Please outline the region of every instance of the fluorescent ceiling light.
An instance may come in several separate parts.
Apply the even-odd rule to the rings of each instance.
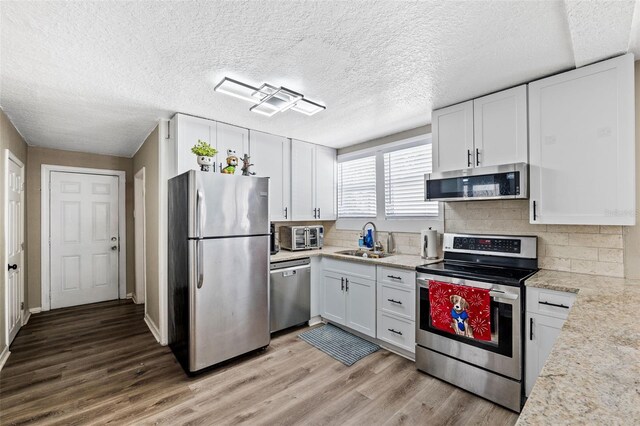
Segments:
[[[249,110],[270,117],[279,112],[283,112],[290,109],[310,116],[327,108],[326,107],[314,102],[305,99],[303,95],[292,90],[282,87],[276,87],[265,83],[259,89],[236,80],[225,77],[213,90],[241,99],[254,103],[254,105]]]

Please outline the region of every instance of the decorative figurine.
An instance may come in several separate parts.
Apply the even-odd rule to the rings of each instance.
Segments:
[[[250,163],[250,157],[245,153],[242,159],[243,165],[241,171],[242,169],[242,176],[251,176],[257,174],[254,172],[252,172],[248,169],[255,164]]]
[[[197,157],[197,163],[200,165],[201,171],[209,172],[213,163],[213,157],[217,154],[217,150],[211,146],[205,141],[198,139],[198,143],[191,148],[192,153],[194,153]]]
[[[225,174],[229,174],[233,175],[238,164],[238,159],[235,155],[231,155],[226,158],[227,166],[222,169],[221,173]]]

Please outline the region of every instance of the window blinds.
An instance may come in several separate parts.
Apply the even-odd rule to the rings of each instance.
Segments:
[[[432,172],[432,144],[427,144],[384,153],[385,199],[385,214],[386,218],[410,217],[438,216],[438,201],[424,202],[424,174]]]
[[[375,218],[377,214],[376,209],[376,157],[373,155],[366,157],[342,162],[338,164],[338,217],[343,218],[366,218],[370,217]]]

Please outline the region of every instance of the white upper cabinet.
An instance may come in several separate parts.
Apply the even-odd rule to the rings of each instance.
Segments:
[[[528,163],[527,94],[526,85],[516,87],[473,100],[474,129],[474,153],[476,167],[495,166],[513,163]]]
[[[175,170],[171,171],[167,176],[172,177],[190,170],[199,170],[200,166],[198,165],[196,156],[191,152],[191,148],[201,140],[209,143],[212,147],[216,148],[216,122],[204,119],[181,114],[176,114],[172,120],[170,132],[175,133],[172,139],[174,143],[174,164]]]
[[[474,162],[473,143],[473,100],[441,109],[432,111],[432,132],[433,154],[433,172],[441,172],[465,169],[473,166]]]
[[[292,140],[292,154],[291,183],[292,191],[291,195],[292,207],[292,219],[297,220],[315,220],[315,180],[315,145],[297,140]]]
[[[337,195],[336,190],[336,174],[337,170],[336,153],[335,149],[322,146],[316,146],[316,156],[315,160],[316,168],[316,197],[317,219],[324,220],[335,220],[337,217],[336,204]]]
[[[530,166],[530,222],[545,224],[635,225],[635,202],[634,67],[633,56],[629,54],[533,82],[529,84]]]
[[[218,122],[216,123],[216,137],[218,154],[216,156],[218,166],[214,171],[218,171],[227,166],[226,160],[227,156],[227,151],[231,150],[235,151],[239,161],[235,174],[241,174],[241,170],[242,164],[241,159],[245,153],[249,154],[249,131],[248,129]]]
[[[251,130],[250,133],[250,151],[251,161],[254,165],[251,170],[259,177],[270,177],[270,215],[272,221],[284,221],[290,219],[291,181],[291,142],[288,138]]]
[[[336,150],[297,140],[292,140],[291,194],[292,220],[336,220]]]
[[[514,163],[528,162],[527,125],[527,93],[526,84],[438,110],[432,111],[433,165],[433,172],[443,172],[478,167],[495,166]]]

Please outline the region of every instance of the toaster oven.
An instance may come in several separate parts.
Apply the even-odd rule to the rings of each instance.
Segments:
[[[314,225],[312,226],[281,226],[279,231],[281,248],[293,251],[301,250],[320,249],[323,247],[324,233],[324,227],[320,225]]]

